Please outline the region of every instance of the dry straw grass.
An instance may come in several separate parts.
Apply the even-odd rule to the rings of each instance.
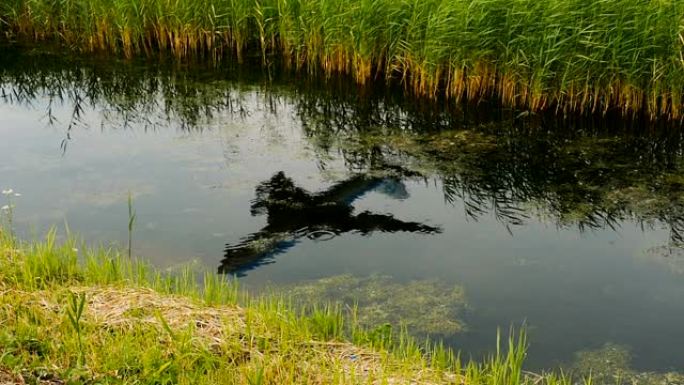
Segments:
[[[129,330],[142,324],[147,324],[158,328],[162,328],[162,319],[172,330],[181,330],[190,324],[194,325],[194,335],[203,342],[212,347],[220,346],[228,337],[236,335],[246,327],[243,310],[235,306],[208,307],[197,305],[187,298],[176,296],[163,296],[151,289],[77,288],[73,292],[85,294],[87,299],[87,316],[90,321],[105,328],[117,328],[125,330]]]

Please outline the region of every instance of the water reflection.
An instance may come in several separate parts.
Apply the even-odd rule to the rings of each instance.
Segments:
[[[25,192],[18,218],[44,228],[68,217],[70,226],[95,242],[126,238],[126,191],[133,190],[141,224],[137,230],[137,251],[164,266],[194,257],[228,272],[247,275],[242,281],[258,287],[270,280],[287,285],[346,273],[360,278],[375,273],[393,276],[396,284],[436,279],[466,289],[471,306],[457,317],[472,327],[454,345],[473,353],[492,345],[494,330],[527,319],[533,334],[529,362],[540,366],[566,361],[574,351],[612,341],[634,347],[638,369],[680,367],[683,353],[672,341],[684,338],[684,291],[680,253],[684,228],[684,130],[666,131],[608,119],[562,120],[483,107],[427,105],[387,89],[359,88],[339,78],[324,82],[234,69],[66,58],[45,51],[0,49],[1,182]],[[421,294],[411,285],[404,293],[430,298],[443,287]],[[371,309],[399,305],[396,301],[371,302]],[[277,253],[287,250],[289,256],[269,265]],[[644,248],[656,251],[643,257]]]
[[[267,215],[267,225],[259,231],[244,238],[237,244],[227,244],[219,272],[241,275],[247,270],[273,262],[273,257],[286,251],[296,245],[299,240],[305,237],[312,239],[329,239],[351,231],[368,236],[374,232],[413,232],[431,234],[442,232],[440,228],[416,222],[402,221],[389,214],[377,214],[367,211],[354,214],[353,202],[371,191],[377,191],[395,199],[406,199],[408,194],[402,181],[396,176],[377,177],[364,174],[355,175],[321,192],[311,193],[300,187],[296,186],[292,179],[280,172],[256,187],[256,197],[251,206],[251,215]]]
[[[255,110],[245,98],[245,84],[261,84],[257,91],[262,107],[271,114],[294,113],[312,146],[319,154],[319,167],[325,170],[327,159],[341,155],[350,171],[357,172],[392,168],[387,161],[377,166],[377,159],[393,159],[415,175],[442,181],[444,197],[447,202],[462,202],[465,215],[475,219],[492,212],[509,231],[527,222],[530,216],[551,220],[560,228],[574,227],[580,230],[609,228],[616,229],[625,221],[635,221],[645,228],[667,225],[672,245],[684,243],[684,131],[639,129],[638,123],[590,118],[566,120],[502,110],[493,111],[485,107],[423,105],[420,100],[406,100],[402,93],[370,86],[360,89],[341,78],[324,83],[305,78],[292,85],[286,73],[269,73],[265,83],[263,74],[246,71],[243,67],[220,71],[195,65],[189,69],[163,65],[154,67],[141,63],[124,63],[68,58],[44,51],[3,47],[0,57],[0,95],[7,103],[30,104],[39,97],[48,97],[45,121],[66,127],[61,147],[65,152],[76,128],[85,125],[81,118],[85,107],[100,109],[106,121],[115,128],[140,127],[148,131],[173,121],[186,131],[203,130],[215,115],[228,113],[241,120]],[[52,114],[52,105],[70,103],[73,112],[69,122],[59,122]],[[285,105],[293,106],[293,112],[284,110]]]
[[[450,130],[432,134],[415,133],[411,135],[393,132],[353,134],[341,137],[337,145],[345,159],[356,167],[362,167],[374,157],[367,148],[383,143],[385,151],[394,155],[401,154],[406,162],[426,175],[436,176],[442,181],[445,199],[450,202],[462,202],[465,214],[474,219],[491,212],[509,229],[526,224],[531,215],[552,220],[560,228],[574,227],[581,231],[606,228],[617,229],[623,222],[634,220],[647,229],[664,223],[668,228],[672,245],[681,245],[684,240],[684,197],[681,192],[684,187],[684,162],[681,137],[677,135],[607,136],[569,136],[541,132],[525,136],[512,131],[494,134],[483,130]]]
[[[264,109],[275,115],[283,113],[283,105],[291,105],[308,139],[319,154],[319,167],[325,170],[327,158],[341,155],[350,171],[359,172],[392,167],[387,162],[380,166],[374,164],[378,158],[395,160],[416,175],[441,180],[447,202],[462,201],[464,213],[474,219],[492,212],[508,230],[525,223],[532,216],[554,221],[557,227],[575,227],[579,230],[610,228],[617,229],[623,221],[634,220],[647,229],[665,223],[674,246],[684,242],[684,132],[680,130],[633,131],[637,122],[613,122],[609,119],[571,121],[485,108],[436,107],[434,103],[425,105],[419,100],[405,100],[402,93],[370,87],[359,89],[340,78],[324,83],[299,78],[294,87],[283,73],[270,73],[265,84],[263,74],[246,71],[242,67],[221,71],[196,66],[189,69],[166,66],[152,67],[143,63],[103,63],[96,60],[68,59],[50,52],[4,48],[0,59],[0,95],[8,103],[29,104],[38,97],[48,97],[45,120],[66,127],[61,147],[65,152],[75,128],[85,124],[81,118],[85,107],[100,109],[108,123],[115,127],[142,126],[146,131],[175,120],[184,131],[204,129],[216,114],[230,113],[238,120],[254,111],[244,96],[245,84],[262,84],[258,94]],[[50,110],[55,103],[70,103],[73,111],[69,122],[58,122]]]

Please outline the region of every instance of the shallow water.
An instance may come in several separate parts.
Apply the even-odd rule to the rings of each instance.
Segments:
[[[307,282],[332,275],[390,276],[397,284],[430,279],[464,288],[467,305],[460,316],[467,330],[444,337],[454,346],[476,356],[493,348],[497,328],[525,323],[531,336],[530,368],[548,367],[570,362],[577,351],[601,348],[606,342],[630,347],[635,368],[646,370],[684,370],[684,267],[681,232],[684,228],[684,160],[681,136],[666,132],[597,134],[587,125],[557,123],[478,109],[473,111],[425,109],[390,92],[355,88],[343,79],[326,83],[241,72],[233,68],[172,67],[151,63],[63,58],[46,52],[3,48],[0,58],[0,187],[17,190],[15,224],[22,234],[34,237],[63,222],[89,242],[127,243],[127,195],[132,193],[138,220],[134,235],[134,252],[165,268],[196,261],[239,276],[248,287]]]

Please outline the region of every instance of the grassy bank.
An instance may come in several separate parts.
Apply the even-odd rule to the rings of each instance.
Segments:
[[[638,1],[630,0],[552,0],[548,1],[520,0],[94,0],[6,0],[0,6],[0,28],[12,38],[42,41],[55,40],[85,51],[103,50],[120,52],[128,56],[168,52],[177,57],[203,57],[216,61],[230,53],[240,60],[247,56],[257,56],[267,63],[274,57],[298,69],[329,74],[339,72],[352,74],[361,83],[377,78],[400,79],[411,92],[434,97],[442,95],[452,100],[494,98],[506,105],[534,110],[555,109],[563,113],[600,113],[613,108],[627,115],[642,114],[652,118],[682,119],[682,91],[684,87],[684,6],[677,0]]]
[[[38,383],[43,384],[290,384],[408,384],[516,384],[527,383],[570,384],[569,379],[553,375],[537,376],[522,372],[526,346],[524,335],[514,338],[491,359],[480,363],[462,361],[450,351],[437,344],[419,345],[403,334],[392,336],[386,329],[364,330],[353,323],[337,308],[325,307],[297,311],[283,298],[250,298],[239,291],[232,281],[205,274],[202,285],[189,272],[164,276],[109,249],[89,249],[70,239],[58,245],[55,232],[51,232],[43,242],[19,243],[5,231],[0,237],[0,384]]]

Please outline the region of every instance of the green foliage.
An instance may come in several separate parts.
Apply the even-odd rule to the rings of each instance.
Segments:
[[[68,306],[66,312],[70,325],[77,335],[78,343],[79,362],[83,363],[84,353],[82,337],[83,330],[82,319],[86,301],[86,297],[85,293],[73,294],[75,293],[70,293]]]
[[[393,339],[393,328],[391,324],[385,323],[369,330],[368,332],[362,333],[355,338],[357,342],[368,344],[372,346],[379,347],[387,347],[392,345]]]
[[[131,192],[129,191],[127,203],[128,205],[128,245],[128,255],[129,259],[132,258],[132,239],[134,227],[136,220],[136,213],[133,207],[133,200]]]
[[[330,305],[324,306],[318,306],[314,305],[308,314],[309,324],[313,335],[324,340],[339,340],[344,338],[344,318],[339,308],[340,307]]]
[[[10,0],[0,4],[0,30],[13,37],[38,40],[56,40],[86,51],[105,50],[120,52],[128,56],[168,52],[177,57],[206,57],[217,61],[230,52],[240,61],[251,54],[269,63],[275,56],[294,67],[330,75],[338,72],[351,74],[361,83],[380,77],[400,79],[411,91],[430,96],[443,95],[456,100],[463,98],[476,101],[494,95],[507,104],[535,110],[554,108],[564,112],[601,112],[613,107],[627,114],[645,113],[651,117],[681,118],[684,83],[684,8],[678,0],[643,1],[563,0],[255,0],[62,0]]]

